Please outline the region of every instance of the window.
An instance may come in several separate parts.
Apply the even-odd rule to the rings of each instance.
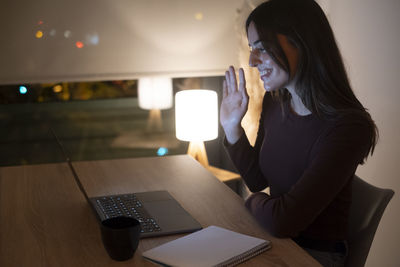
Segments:
[[[52,128],[64,146],[72,161],[154,156],[181,154],[186,153],[188,142],[180,142],[175,136],[174,107],[161,111],[162,128],[158,128],[153,125],[149,110],[140,109],[138,104],[137,89],[138,80],[123,80],[118,81],[78,82],[40,84],[0,85],[0,126],[2,130],[0,134],[0,144],[2,152],[0,156],[0,166],[60,162],[64,161],[61,150],[49,129]],[[215,77],[187,78],[173,78],[173,92],[188,89],[202,88],[213,89],[220,94],[223,76]],[[213,148],[207,149],[209,153],[213,154]],[[213,156],[209,155],[211,162]]]

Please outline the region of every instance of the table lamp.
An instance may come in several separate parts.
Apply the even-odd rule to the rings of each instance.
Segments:
[[[139,107],[146,110],[150,110],[149,115],[147,127],[148,130],[154,130],[161,131],[162,129],[161,110],[171,108],[173,105],[173,100],[172,79],[169,77],[152,76],[154,77],[148,77],[140,78],[138,84],[138,95]]]
[[[209,165],[204,143],[204,141],[212,140],[218,138],[218,106],[217,93],[214,91],[202,89],[196,89],[194,90],[186,90],[178,92],[175,96],[175,109],[176,137],[180,140],[190,142],[187,153],[200,162],[203,166],[208,167]]]

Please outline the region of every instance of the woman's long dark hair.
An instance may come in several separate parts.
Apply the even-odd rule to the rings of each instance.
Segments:
[[[246,32],[250,23],[254,23],[262,44],[274,61],[284,70],[289,73],[290,78],[294,79],[296,92],[302,100],[303,104],[313,113],[324,119],[335,119],[342,116],[353,115],[363,121],[367,121],[371,132],[371,139],[369,149],[365,154],[364,158],[373,153],[378,137],[378,130],[370,115],[356,97],[350,85],[340,52],[336,43],[333,32],[324,13],[318,4],[313,0],[271,0],[260,5],[251,12],[246,22]],[[282,34],[286,36],[290,44],[298,49],[298,63],[296,73],[290,73],[290,68],[288,60],[277,38],[277,34]]]

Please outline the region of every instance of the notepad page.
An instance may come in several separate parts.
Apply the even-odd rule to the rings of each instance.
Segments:
[[[242,254],[252,249],[253,248],[269,241],[241,234],[222,228],[215,226],[209,226],[209,227],[149,250],[143,253],[143,256],[162,263],[173,266],[192,266],[196,267],[205,266],[214,266],[225,261]]]

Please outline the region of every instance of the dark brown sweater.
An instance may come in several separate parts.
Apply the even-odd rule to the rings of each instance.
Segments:
[[[288,100],[283,102],[284,114],[278,100],[273,100],[267,92],[263,102],[263,108],[256,142],[253,148],[244,134],[234,145],[225,144],[231,158],[250,190],[255,193],[246,201],[246,205],[259,222],[263,226],[272,234],[279,237],[294,237],[301,236],[314,239],[325,240],[345,240],[351,197],[351,182],[357,166],[361,163],[370,143],[370,126],[361,119],[350,116],[332,121],[320,119],[313,114],[305,116],[296,115],[290,109]],[[258,192],[270,186],[270,195]]]

